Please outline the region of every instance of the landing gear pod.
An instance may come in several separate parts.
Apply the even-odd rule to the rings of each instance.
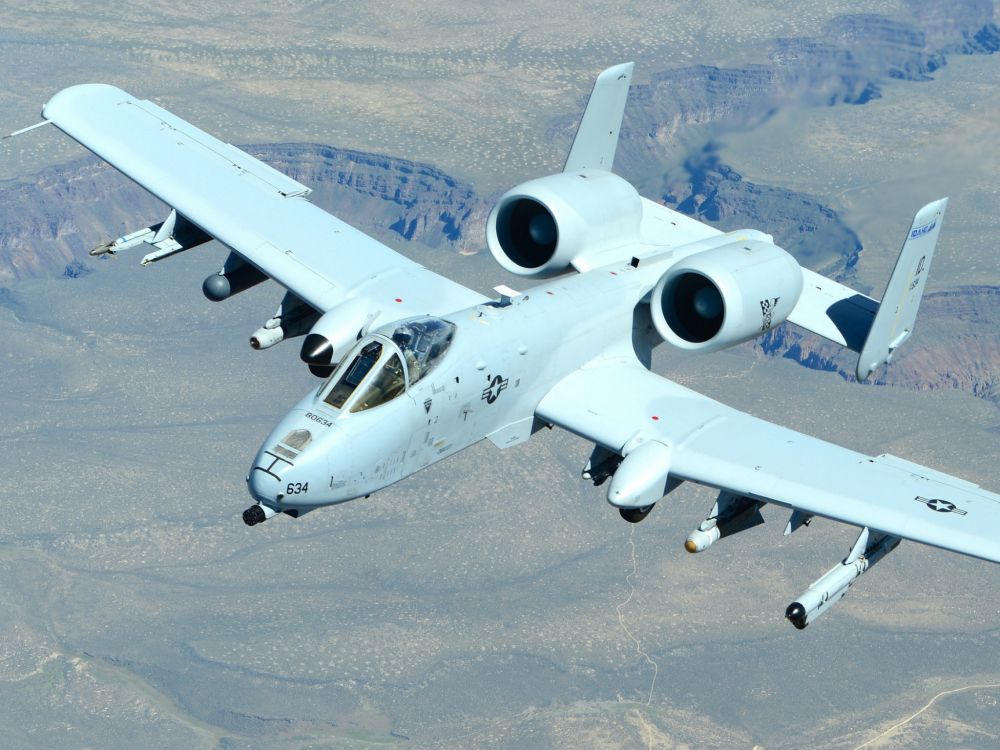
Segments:
[[[322,315],[305,338],[301,349],[300,356],[314,374],[320,377],[327,377],[344,354],[357,342],[370,319],[367,305],[359,300],[348,300]]]
[[[607,499],[610,504],[620,509],[639,512],[629,514],[641,521],[656,502],[681,483],[677,480],[672,480],[669,476],[671,460],[671,447],[657,441],[651,440],[640,444],[630,450],[626,445],[624,458],[612,477],[608,490]],[[625,519],[634,522],[624,514]]]
[[[652,510],[655,505],[654,504],[641,508],[619,508],[619,513],[623,519],[630,523],[635,524],[644,520]]]

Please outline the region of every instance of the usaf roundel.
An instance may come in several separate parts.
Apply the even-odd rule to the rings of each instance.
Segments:
[[[931,510],[942,513],[954,513],[963,516],[967,514],[967,511],[960,509],[952,502],[942,499],[930,499],[918,496],[914,499],[925,504]]]

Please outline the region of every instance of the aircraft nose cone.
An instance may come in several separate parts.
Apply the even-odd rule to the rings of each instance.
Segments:
[[[275,504],[281,486],[279,481],[274,475],[270,474],[259,468],[255,467],[251,469],[247,479],[248,490],[251,495],[256,501],[271,505]]]

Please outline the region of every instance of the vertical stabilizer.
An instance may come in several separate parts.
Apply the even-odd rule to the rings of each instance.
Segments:
[[[565,172],[587,168],[611,171],[634,65],[632,62],[609,67],[598,76],[564,168]]]
[[[857,376],[859,381],[865,380],[876,368],[890,360],[893,352],[911,336],[919,306],[925,286],[947,202],[946,197],[927,205],[918,211],[911,226],[884,295],[867,336],[857,364]]]

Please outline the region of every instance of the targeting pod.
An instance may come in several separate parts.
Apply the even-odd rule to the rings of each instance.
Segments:
[[[688,537],[685,543],[685,549],[691,553],[701,552],[722,538],[764,523],[760,510],[765,503],[725,491],[721,491],[708,517]]]

